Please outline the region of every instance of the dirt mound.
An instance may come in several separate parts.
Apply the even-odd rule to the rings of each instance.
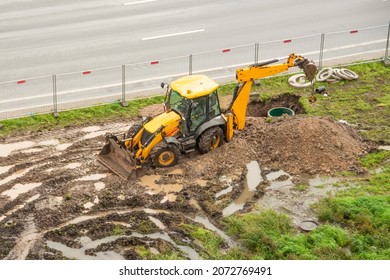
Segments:
[[[343,171],[363,172],[358,161],[358,157],[364,154],[368,148],[355,133],[351,128],[326,118],[312,117],[297,117],[292,117],[274,118],[268,125],[258,119],[254,118],[248,118],[248,128],[242,135],[250,144],[257,153],[259,157],[259,161],[268,168],[285,170],[291,174],[300,174],[304,173],[311,174],[325,173],[330,174]]]
[[[271,169],[281,169],[293,175],[306,174],[333,174],[344,171],[352,171],[357,173],[365,172],[357,159],[368,151],[368,147],[351,128],[327,118],[294,116],[296,117],[289,117],[275,118],[268,124],[264,118],[248,117],[246,130],[236,133],[232,141],[212,152],[204,155],[197,155],[188,160],[184,160],[183,164],[188,176],[202,176],[210,180],[221,171],[239,176],[250,161],[256,160],[264,167]]]

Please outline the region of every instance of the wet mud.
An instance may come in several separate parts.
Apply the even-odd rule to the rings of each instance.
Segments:
[[[208,253],[182,226],[186,224],[196,225],[212,231],[224,240],[226,249],[239,245],[225,233],[221,221],[225,216],[270,208],[288,213],[296,226],[303,220],[316,218],[310,205],[328,193],[335,190],[333,177],[336,171],[349,170],[360,170],[357,159],[367,148],[359,139],[343,126],[326,119],[289,117],[267,123],[263,117],[266,107],[252,104],[249,108],[249,115],[246,130],[237,133],[232,141],[205,155],[194,153],[182,156],[177,166],[164,169],[147,166],[142,177],[126,182],[119,178],[97,162],[96,155],[103,146],[106,133],[119,133],[127,130],[132,123],[110,123],[98,126],[72,127],[45,132],[29,133],[28,137],[20,135],[6,138],[0,145],[0,259],[151,259],[166,255],[173,254],[183,259],[200,259]],[[299,192],[293,187],[307,177],[311,185],[307,192]],[[298,104],[295,96],[287,103],[280,104],[291,108]],[[318,184],[326,187],[318,188]]]

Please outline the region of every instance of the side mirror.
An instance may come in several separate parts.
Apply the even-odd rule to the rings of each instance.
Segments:
[[[171,109],[169,103],[165,102],[163,104],[164,108],[164,112],[169,112]]]
[[[170,84],[163,82],[162,81],[160,85],[162,89],[166,87],[166,86],[170,86],[168,85]]]

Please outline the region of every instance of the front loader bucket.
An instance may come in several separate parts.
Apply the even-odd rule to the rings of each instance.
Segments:
[[[98,161],[102,164],[120,177],[126,180],[135,172],[136,162],[133,158],[130,153],[117,144],[113,139],[109,138],[97,157]]]

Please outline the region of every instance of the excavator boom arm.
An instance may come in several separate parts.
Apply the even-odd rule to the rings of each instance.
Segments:
[[[240,83],[233,97],[230,109],[233,115],[233,122],[234,128],[241,130],[245,128],[247,106],[254,79],[255,80],[279,74],[286,71],[291,67],[297,66],[303,69],[306,75],[306,68],[308,64],[315,66],[302,56],[291,53],[288,57],[286,62],[282,64],[268,65],[279,61],[277,58],[263,63],[252,65],[246,68],[241,68],[236,70],[236,80]]]

